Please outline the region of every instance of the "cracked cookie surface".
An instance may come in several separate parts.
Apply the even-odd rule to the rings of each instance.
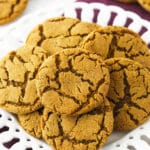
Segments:
[[[60,114],[73,114],[71,115],[81,114],[89,111],[94,108],[100,106],[103,101],[107,93],[109,86],[109,73],[104,62],[102,60],[100,56],[96,54],[92,54],[91,53],[79,48],[75,49],[65,50],[60,52],[46,59],[39,70],[36,85],[40,96],[42,100],[42,104],[46,107],[51,111]]]
[[[38,109],[42,106],[40,98],[37,95],[37,91],[35,83],[36,75],[39,68],[41,64],[47,56],[47,54],[45,50],[39,47],[35,47],[27,45],[26,45],[10,53],[0,61],[0,107],[1,107],[11,112],[18,114],[24,114],[32,112]]]
[[[0,12],[1,10],[0,15],[0,24],[4,24],[9,22],[15,19],[16,18],[22,13],[26,6],[27,2],[27,0],[0,0]]]
[[[68,116],[58,115],[54,113],[49,112],[46,108],[44,111],[44,114],[42,120],[42,134],[45,141],[52,146],[57,150],[96,150],[103,146],[106,142],[108,137],[111,133],[113,129],[113,115],[111,106],[105,98],[104,104],[103,102],[100,107],[95,109],[88,113],[77,116]]]
[[[58,51],[66,49],[79,47],[83,40],[90,32],[95,30],[96,29],[100,28],[99,26],[93,23],[81,22],[80,20],[76,19],[61,17],[57,18],[49,19],[42,24],[33,29],[29,35],[26,41],[26,43],[36,46],[38,46],[42,47],[49,52],[50,56],[51,55]]]
[[[82,47],[90,51],[93,51],[101,55],[104,59],[116,57],[123,57],[135,60],[140,63],[144,65],[143,66],[148,68],[150,71],[150,52],[146,44],[141,38],[139,35],[132,31],[124,27],[121,27],[109,26],[96,31],[90,33],[84,41],[82,45]]]
[[[108,65],[110,73],[110,86],[109,91],[107,97],[114,109],[114,120],[115,118],[114,124],[114,128],[117,130],[130,130],[135,128],[146,121],[149,118],[150,114],[150,72],[140,64],[139,63],[129,59],[123,58],[112,58],[107,60],[104,62]]]
[[[150,1],[148,0],[137,0],[138,3],[146,10],[150,12]]]
[[[37,138],[41,138],[42,136],[41,120],[42,118],[43,112],[43,108],[42,108],[38,110],[28,114],[22,115],[18,115],[18,119],[21,125],[25,130],[27,132],[31,135]]]

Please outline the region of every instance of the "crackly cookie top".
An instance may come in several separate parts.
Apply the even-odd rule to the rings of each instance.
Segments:
[[[150,12],[150,1],[148,0],[137,0],[138,3],[146,10]]]
[[[35,84],[35,80],[37,72],[41,64],[47,56],[47,54],[45,50],[39,47],[35,47],[27,45],[16,50],[18,51],[13,51],[0,61],[0,107],[6,109],[11,112],[19,114],[23,114],[31,112],[36,110],[42,106],[41,101],[39,97],[37,95],[37,90]]]
[[[116,130],[130,130],[137,127],[137,126],[141,124],[148,119],[148,118],[150,114],[150,72],[140,64],[137,62],[124,58],[113,58],[105,61],[109,68],[110,74],[110,86],[109,91],[107,97],[114,109],[115,124],[114,125]]]
[[[42,118],[43,112],[43,108],[42,108],[38,110],[27,114],[22,115],[18,115],[18,118],[21,125],[25,130],[26,131],[33,136],[37,138],[41,138],[42,136],[41,120]]]
[[[99,106],[103,101],[107,93],[109,86],[109,73],[104,62],[102,61],[101,57],[96,54],[92,54],[82,49],[71,49],[69,50],[65,50],[58,53],[52,56],[45,60],[38,72],[37,88],[41,97],[43,105],[53,112],[60,114],[81,114],[89,111],[94,108]]]
[[[54,113],[50,112],[46,109],[44,109],[44,113],[42,121],[42,134],[45,141],[52,146],[57,150],[73,150],[71,149],[78,150],[94,150],[98,149],[103,146],[106,142],[108,137],[111,133],[113,128],[113,114],[110,105],[106,99],[105,100],[103,104],[98,108],[95,109],[90,112],[77,116],[68,116],[58,115]]]
[[[21,14],[25,8],[27,3],[27,0],[0,0],[0,24],[3,24],[11,21],[12,20],[13,20]]]
[[[59,17],[57,18],[53,18],[46,21],[42,24],[38,25],[36,28],[32,30],[28,37],[26,41],[26,43],[31,44],[35,46],[40,46],[42,47],[49,52],[50,55],[54,54],[54,53],[64,49],[74,48],[79,47],[84,38],[92,31],[99,28],[99,26],[93,23],[81,22],[80,20],[71,18]]]
[[[82,47],[88,50],[93,51],[101,55],[104,59],[108,58],[119,57],[123,57],[135,60],[138,62],[139,62],[149,69],[150,69],[150,52],[146,44],[141,38],[139,35],[132,31],[124,27],[108,26],[109,27],[102,28],[89,34],[85,40],[83,42]]]

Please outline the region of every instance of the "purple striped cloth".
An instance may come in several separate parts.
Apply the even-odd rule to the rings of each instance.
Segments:
[[[126,10],[132,11],[136,13],[140,16],[141,16],[141,18],[145,19],[149,21],[150,21],[150,12],[148,12],[143,9],[142,8],[141,6],[136,3],[132,3],[128,4],[118,2],[115,0],[77,0],[79,3],[79,1],[82,2],[92,3],[93,2],[98,2],[103,3],[107,5],[114,5],[124,8]]]

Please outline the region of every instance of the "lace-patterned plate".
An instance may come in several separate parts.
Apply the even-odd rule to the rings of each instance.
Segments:
[[[150,23],[147,21],[142,19],[134,13],[127,11],[115,6],[107,6],[103,4],[97,3],[93,3],[89,4],[81,2],[77,2],[72,5],[63,9],[56,9],[52,12],[48,9],[39,10],[39,12],[35,14],[28,15],[19,20],[17,23],[10,27],[8,31],[5,32],[5,37],[0,39],[1,50],[0,57],[2,57],[11,50],[16,48],[24,44],[27,36],[31,29],[38,24],[48,18],[64,15],[65,16],[76,18],[80,18],[81,20],[91,22],[95,22],[99,24],[104,26],[109,25],[116,25],[125,26],[139,33],[149,46],[150,48]],[[24,150],[51,150],[51,148],[41,140],[36,139],[25,132],[19,124],[13,115],[1,109],[0,110],[0,150],[19,150],[17,149]],[[128,133],[122,132],[113,132],[109,139],[107,143],[102,150],[150,150],[150,121],[147,121],[146,123],[134,130]]]

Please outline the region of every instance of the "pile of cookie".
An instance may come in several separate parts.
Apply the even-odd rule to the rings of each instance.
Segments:
[[[125,3],[137,3],[144,9],[149,12],[150,12],[150,1],[148,0],[117,0],[117,1]]]
[[[103,27],[93,23],[83,22],[77,19],[59,17],[50,19],[39,25],[33,29],[26,40],[26,44],[15,51],[10,52],[7,56],[0,60],[0,107],[5,109],[10,112],[16,114],[21,126],[30,134],[35,137],[44,139],[51,146],[58,150],[95,150],[100,148],[106,143],[107,139],[113,130],[128,131],[137,127],[149,119],[150,113],[150,53],[148,47],[138,34],[126,28],[113,26]]]

